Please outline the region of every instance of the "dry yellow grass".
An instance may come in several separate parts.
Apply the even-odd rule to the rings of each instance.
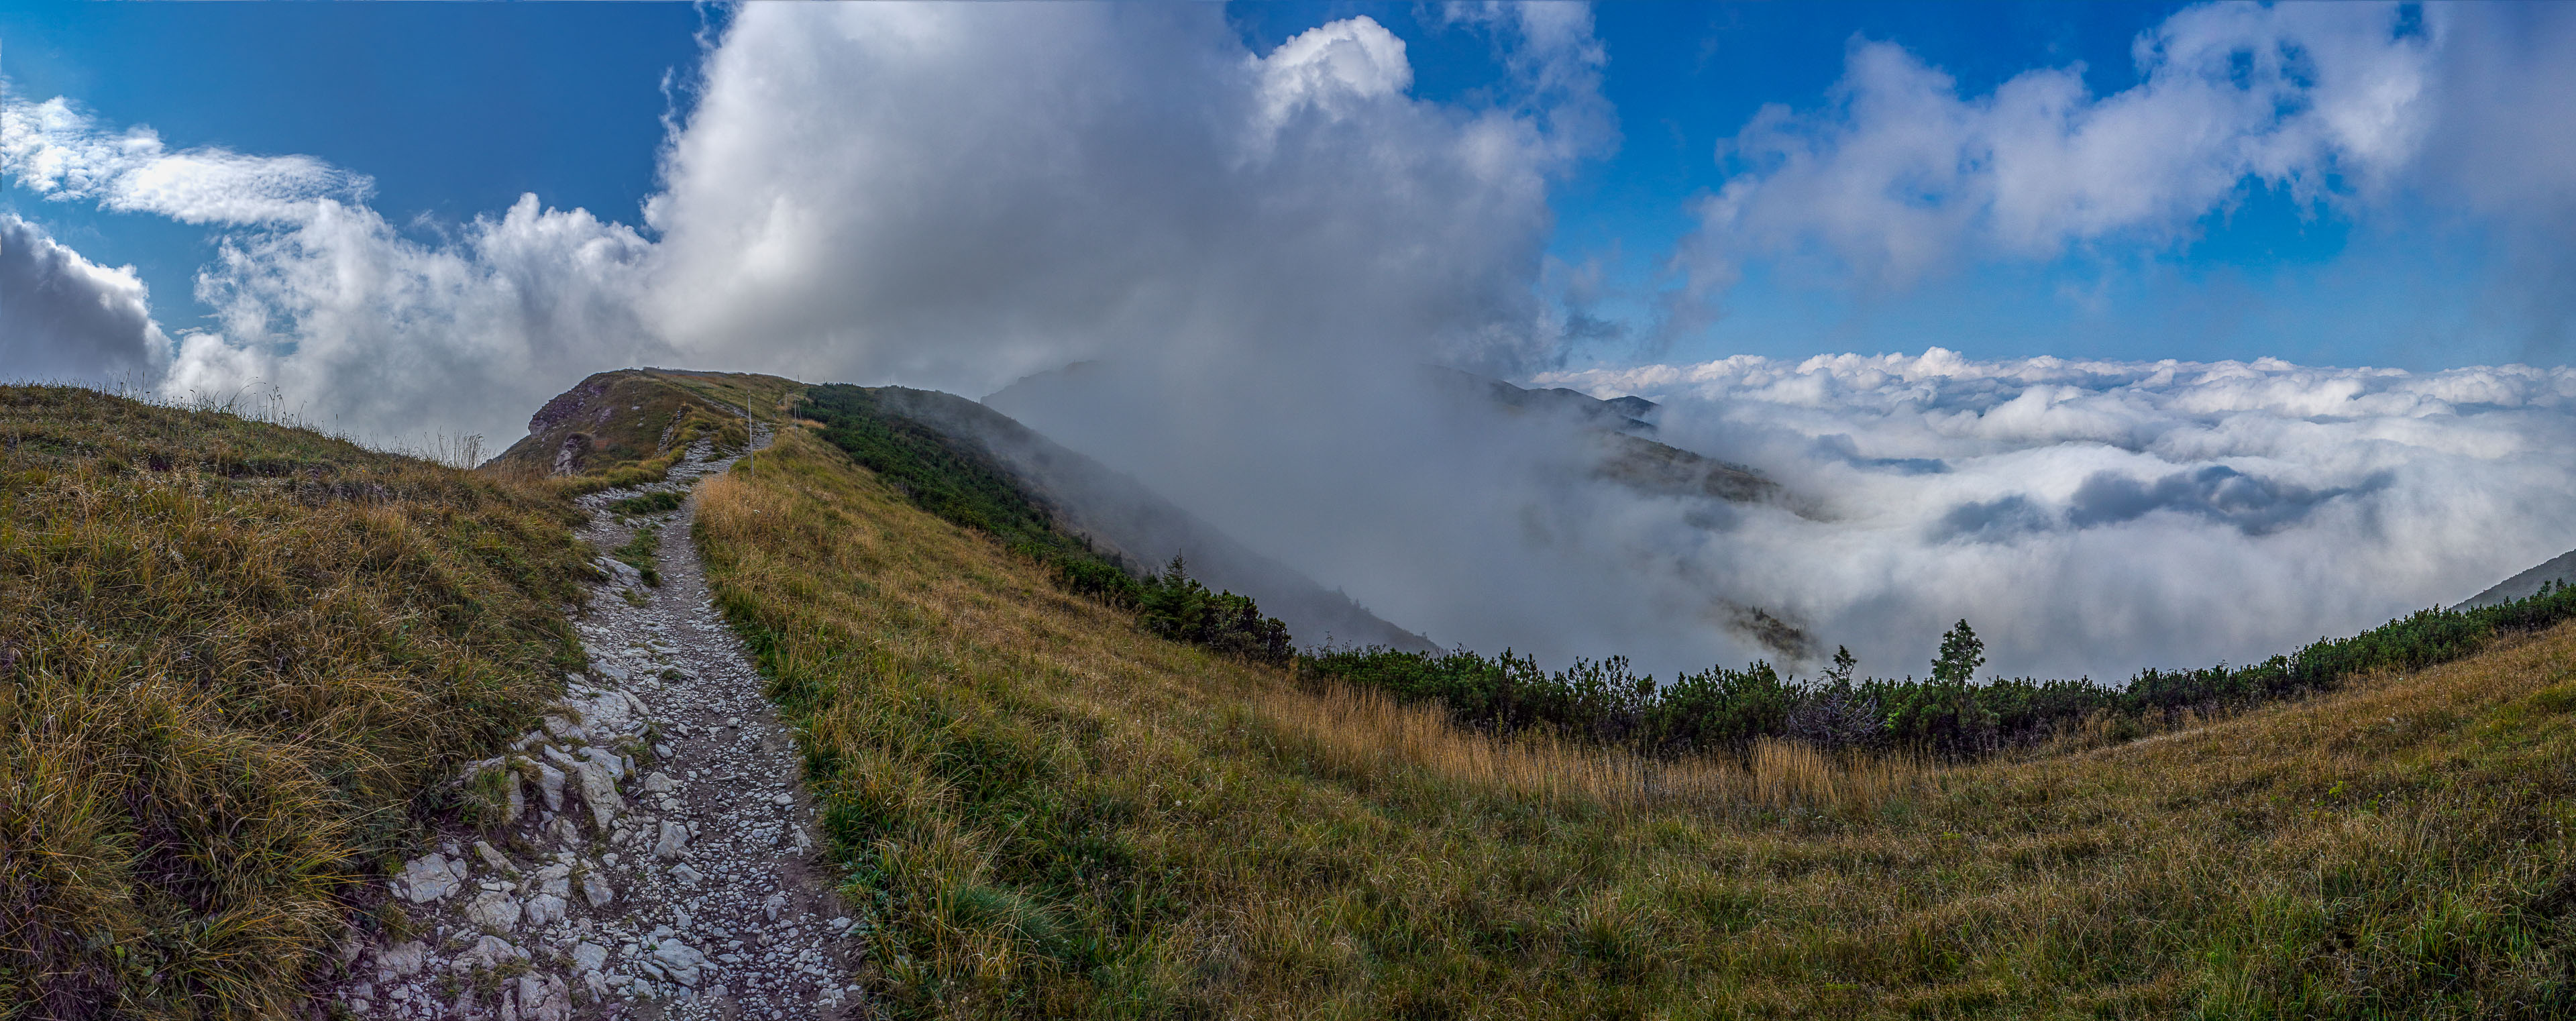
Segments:
[[[0,1017],[275,1018],[300,1008],[305,980],[346,928],[355,887],[411,842],[435,780],[512,734],[559,685],[557,667],[576,662],[561,609],[588,572],[562,505],[423,461],[371,452],[313,433],[54,387],[0,387]]]
[[[1313,765],[1357,785],[1371,785],[1392,768],[1408,768],[1476,790],[1504,793],[1554,807],[1604,808],[1627,814],[1661,811],[1740,813],[1746,809],[1865,817],[1893,797],[1919,793],[1934,777],[1930,766],[1908,755],[1835,755],[1789,741],[1757,741],[1740,761],[1721,757],[1645,758],[1627,750],[1534,733],[1498,738],[1458,728],[1432,704],[1401,704],[1382,692],[1334,684],[1318,690],[1288,684],[1257,688],[1242,697],[1282,734],[1304,743],[1295,752]]]
[[[901,1016],[1655,1017],[1874,1016],[2565,1017],[2576,902],[2565,826],[2576,817],[2576,631],[2565,627],[2453,664],[2122,746],[1955,767],[1830,762],[1788,745],[1759,748],[1746,762],[1657,763],[1534,739],[1501,742],[1448,728],[1434,715],[1146,638],[1121,614],[1068,596],[990,542],[923,515],[812,437],[789,431],[753,478],[726,477],[703,490],[699,533],[723,607],[755,637],[776,696],[799,726],[852,902],[867,907],[882,965],[868,979]]]

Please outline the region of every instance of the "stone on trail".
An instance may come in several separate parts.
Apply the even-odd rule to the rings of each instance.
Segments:
[[[479,938],[473,946],[458,956],[457,960],[469,967],[479,965],[488,968],[496,968],[511,961],[528,959],[529,955],[527,951],[504,939],[489,934]]]
[[[707,965],[707,959],[702,953],[676,940],[667,940],[658,944],[653,951],[653,962],[680,984],[692,987],[696,986],[701,977],[701,969]]]
[[[466,906],[465,913],[468,920],[485,929],[506,932],[516,929],[522,914],[522,907],[519,901],[505,893],[497,891],[485,891]]]
[[[686,829],[670,821],[661,821],[658,837],[652,852],[656,858],[669,859],[677,857],[682,847],[687,843],[688,833]]]
[[[456,892],[465,883],[466,865],[461,861],[451,862],[440,854],[434,852],[407,863],[403,874],[395,881],[396,891],[415,903],[426,903],[442,899]]]
[[[567,916],[567,902],[564,897],[547,893],[539,893],[530,897],[525,904],[526,924],[533,928],[564,920]]]
[[[424,958],[428,948],[423,942],[410,941],[378,950],[376,956],[380,980],[390,983],[393,979],[408,977],[419,972],[424,965]]]
[[[616,813],[624,808],[623,801],[617,791],[613,776],[607,768],[595,761],[584,761],[576,765],[583,801],[590,808],[598,829],[605,831],[612,828]]]
[[[561,812],[564,808],[564,798],[563,791],[566,774],[555,766],[538,762],[540,792],[548,811]]]
[[[559,977],[550,976],[540,977],[532,973],[520,975],[516,980],[518,1013],[521,1021],[568,1021],[571,1015],[570,991]]]

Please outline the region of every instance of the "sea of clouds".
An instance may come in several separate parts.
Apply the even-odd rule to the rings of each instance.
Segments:
[[[146,126],[104,124],[72,98],[0,94],[0,176],[27,205],[0,213],[0,375],[136,383],[182,399],[268,390],[311,420],[381,444],[478,433],[504,446],[535,407],[592,372],[640,364],[716,368],[984,394],[1076,362],[1117,366],[1102,385],[1011,409],[1406,625],[1444,641],[1563,657],[1627,652],[1658,672],[1768,654],[1725,625],[1734,607],[1774,609],[1886,674],[1919,671],[1941,627],[1971,617],[2005,671],[2098,674],[2260,655],[2460,596],[2568,546],[2564,372],[2513,367],[2416,374],[2287,366],[1979,362],[1944,353],[1559,371],[1597,329],[1551,259],[1550,189],[1620,143],[1600,82],[1608,59],[1583,5],[1444,5],[1433,20],[1492,42],[1498,79],[1457,102],[1417,97],[1404,41],[1367,16],[1334,21],[1257,52],[1214,5],[865,5],[729,8],[672,120],[655,191],[636,214],[548,207],[541,197],[425,231],[378,210],[363,167],[170,143]],[[2314,211],[2362,222],[2411,201],[2495,238],[2494,298],[2546,353],[2576,318],[2576,122],[2556,112],[2576,74],[2576,15],[2566,8],[2196,5],[2139,35],[2137,86],[2095,95],[2076,68],[2034,68],[1978,95],[1891,42],[1856,39],[1822,107],[1769,107],[1726,143],[1725,183],[1686,207],[1655,323],[1627,324],[1629,337],[1672,339],[1711,319],[1750,265],[1779,265],[1857,289],[1914,287],[1957,265],[2120,247],[2168,250],[2253,187],[2287,189]],[[1820,511],[1726,510],[1584,483],[1581,438],[1446,403],[1414,384],[1425,362],[1661,400],[1664,439],[1765,470]],[[58,201],[206,227],[215,248],[191,295],[160,295],[46,236],[39,212]],[[150,309],[193,298],[217,326],[165,333]]]
[[[1849,644],[1868,670],[1921,673],[1941,628],[1966,617],[1987,641],[1996,668],[2019,674],[2117,676],[2139,667],[2250,661],[2432,605],[2453,603],[2576,544],[2576,385],[2576,370],[2505,365],[2429,373],[2307,367],[2278,362],[2092,362],[2043,358],[1979,362],[1936,347],[1920,355],[1832,355],[1791,362],[1757,357],[1554,374],[1542,380],[1602,395],[1635,394],[1661,402],[1660,433],[1669,442],[1746,461],[1821,505],[1823,514],[1746,514],[1731,528],[1673,548],[1730,579],[1726,587],[1808,623],[1824,643]]]

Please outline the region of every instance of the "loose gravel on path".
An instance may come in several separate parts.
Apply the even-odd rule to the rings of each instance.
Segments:
[[[348,975],[327,989],[327,1001],[358,1017],[507,1020],[860,1018],[871,1014],[850,978],[862,952],[819,864],[811,860],[811,815],[790,736],[777,720],[744,648],[713,608],[690,533],[694,498],[675,511],[626,520],[606,510],[616,500],[652,491],[687,492],[699,478],[730,467],[701,444],[660,484],[584,496],[593,519],[582,535],[601,550],[619,548],[640,528],[661,528],[656,587],[627,565],[601,557],[608,581],[595,588],[579,627],[591,664],[587,674],[569,676],[565,701],[507,755],[473,765],[461,780],[507,821],[493,830],[457,832],[433,853],[410,862],[389,886],[412,922],[402,942],[354,940],[342,951]]]

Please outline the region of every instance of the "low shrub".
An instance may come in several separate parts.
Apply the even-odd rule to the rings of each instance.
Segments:
[[[2576,588],[2553,585],[2522,601],[2472,609],[2428,609],[2347,638],[2328,638],[2253,665],[2141,671],[2120,687],[2079,679],[1990,678],[1980,683],[1972,675],[1983,664],[1982,645],[1965,620],[1948,633],[1928,679],[1852,678],[1847,650],[1821,678],[1803,682],[1759,661],[1737,671],[1716,666],[1660,686],[1652,676],[1635,676],[1623,657],[1578,661],[1553,673],[1509,651],[1491,659],[1467,650],[1428,654],[1380,648],[1329,650],[1301,658],[1303,672],[1388,692],[1406,701],[1437,701],[1460,723],[1503,732],[1537,728],[1660,754],[1743,749],[1760,738],[1791,738],[1827,748],[1909,747],[1952,758],[1970,758],[2086,729],[2117,738],[2144,733],[2188,713],[2202,716],[2337,687],[2374,671],[2419,669],[2471,655],[2502,633],[2534,631],[2576,616]]]

